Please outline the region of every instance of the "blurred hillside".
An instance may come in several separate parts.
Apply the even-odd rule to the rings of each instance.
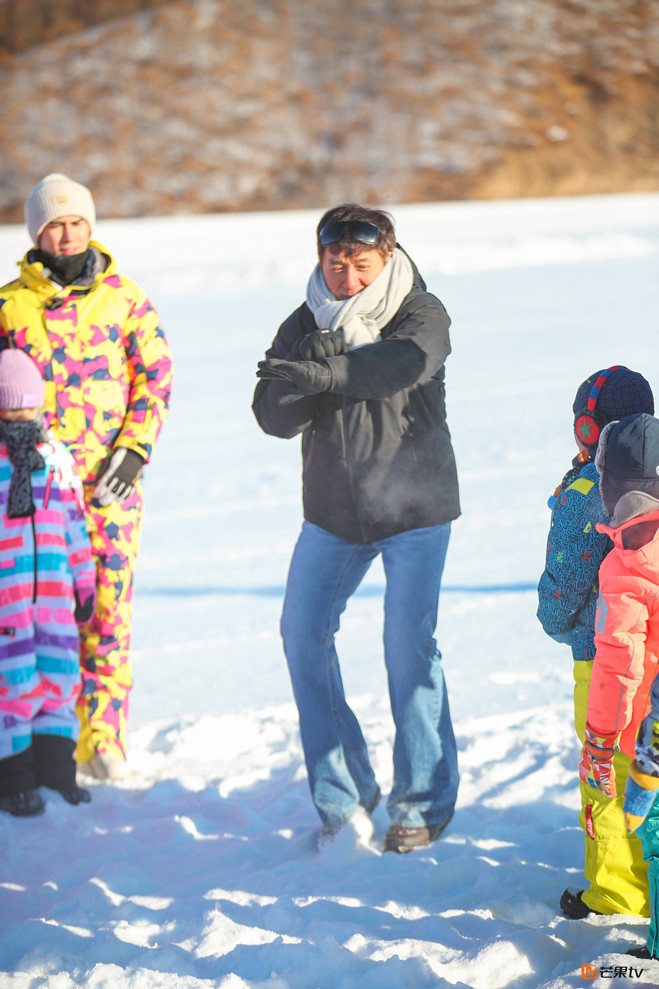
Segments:
[[[92,3],[87,0],[0,0],[0,37],[3,41],[0,58],[4,58],[8,53],[30,49],[61,36],[66,36],[90,26],[135,13],[169,1],[165,0],[96,0]]]
[[[23,201],[33,184],[49,171],[62,171],[92,187],[101,217],[325,206],[348,199],[378,203],[581,194],[659,189],[659,0],[358,0],[93,0],[0,0],[0,28],[5,40],[0,68],[1,113],[0,222],[21,221]]]

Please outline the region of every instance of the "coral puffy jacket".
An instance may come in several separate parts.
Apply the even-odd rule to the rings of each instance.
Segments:
[[[599,524],[597,530],[607,533],[614,542],[614,548],[603,561],[599,574],[600,591],[595,624],[595,656],[588,703],[588,723],[596,733],[622,732],[620,746],[623,752],[633,757],[638,728],[649,707],[649,694],[658,665],[659,647],[659,510],[633,519],[616,528]],[[641,526],[652,528],[656,522],[653,536],[638,548],[625,548],[636,543],[635,536]]]

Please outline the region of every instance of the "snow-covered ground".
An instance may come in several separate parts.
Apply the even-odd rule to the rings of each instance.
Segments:
[[[445,989],[562,989],[583,986],[582,963],[600,967],[593,986],[651,986],[659,983],[659,964],[625,957],[625,949],[645,941],[646,921],[615,916],[570,923],[557,910],[562,888],[580,883],[584,840],[577,824],[577,746],[571,725],[570,651],[545,638],[535,618],[537,577],[542,570],[549,513],[545,502],[573,457],[571,402],[580,380],[600,367],[620,362],[644,372],[658,392],[659,194],[584,199],[402,206],[392,209],[401,241],[453,318],[453,351],[447,366],[448,411],[460,472],[463,517],[455,524],[444,579],[438,633],[459,744],[462,780],[457,813],[441,841],[408,857],[379,852],[387,821],[384,809],[342,831],[333,845],[317,850],[317,820],[308,795],[290,689],[277,630],[288,559],[301,522],[299,443],[263,436],[250,412],[255,366],[282,320],[301,300],[314,257],[315,211],[102,222],[96,235],[113,249],[123,270],[145,286],[160,310],[177,362],[173,409],[147,477],[147,511],[135,602],[134,649],[136,680],[129,738],[133,776],[118,785],[92,784],[93,804],[75,809],[48,791],[46,815],[25,821],[0,816],[0,986],[102,989]],[[347,609],[339,643],[346,688],[363,722],[382,789],[390,784],[392,730],[380,644],[382,570],[376,565]],[[9,279],[28,242],[22,227],[0,227],[0,278]]]

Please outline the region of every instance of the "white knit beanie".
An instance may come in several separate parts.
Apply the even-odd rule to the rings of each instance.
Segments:
[[[26,353],[19,349],[6,349],[0,352],[0,409],[42,408],[45,400],[45,382],[38,367]]]
[[[51,173],[39,182],[28,196],[25,205],[25,216],[27,227],[34,244],[38,246],[40,235],[47,224],[63,216],[81,216],[88,224],[92,232],[94,227],[96,218],[94,202],[90,190],[60,173]]]

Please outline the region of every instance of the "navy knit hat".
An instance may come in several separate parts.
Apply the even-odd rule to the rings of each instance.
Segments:
[[[601,429],[611,421],[619,420],[636,413],[645,413],[654,414],[654,401],[651,388],[647,380],[639,373],[622,366],[616,366],[601,370],[589,376],[579,387],[573,405],[573,410],[575,417],[575,430],[580,441],[593,452],[597,445]]]

